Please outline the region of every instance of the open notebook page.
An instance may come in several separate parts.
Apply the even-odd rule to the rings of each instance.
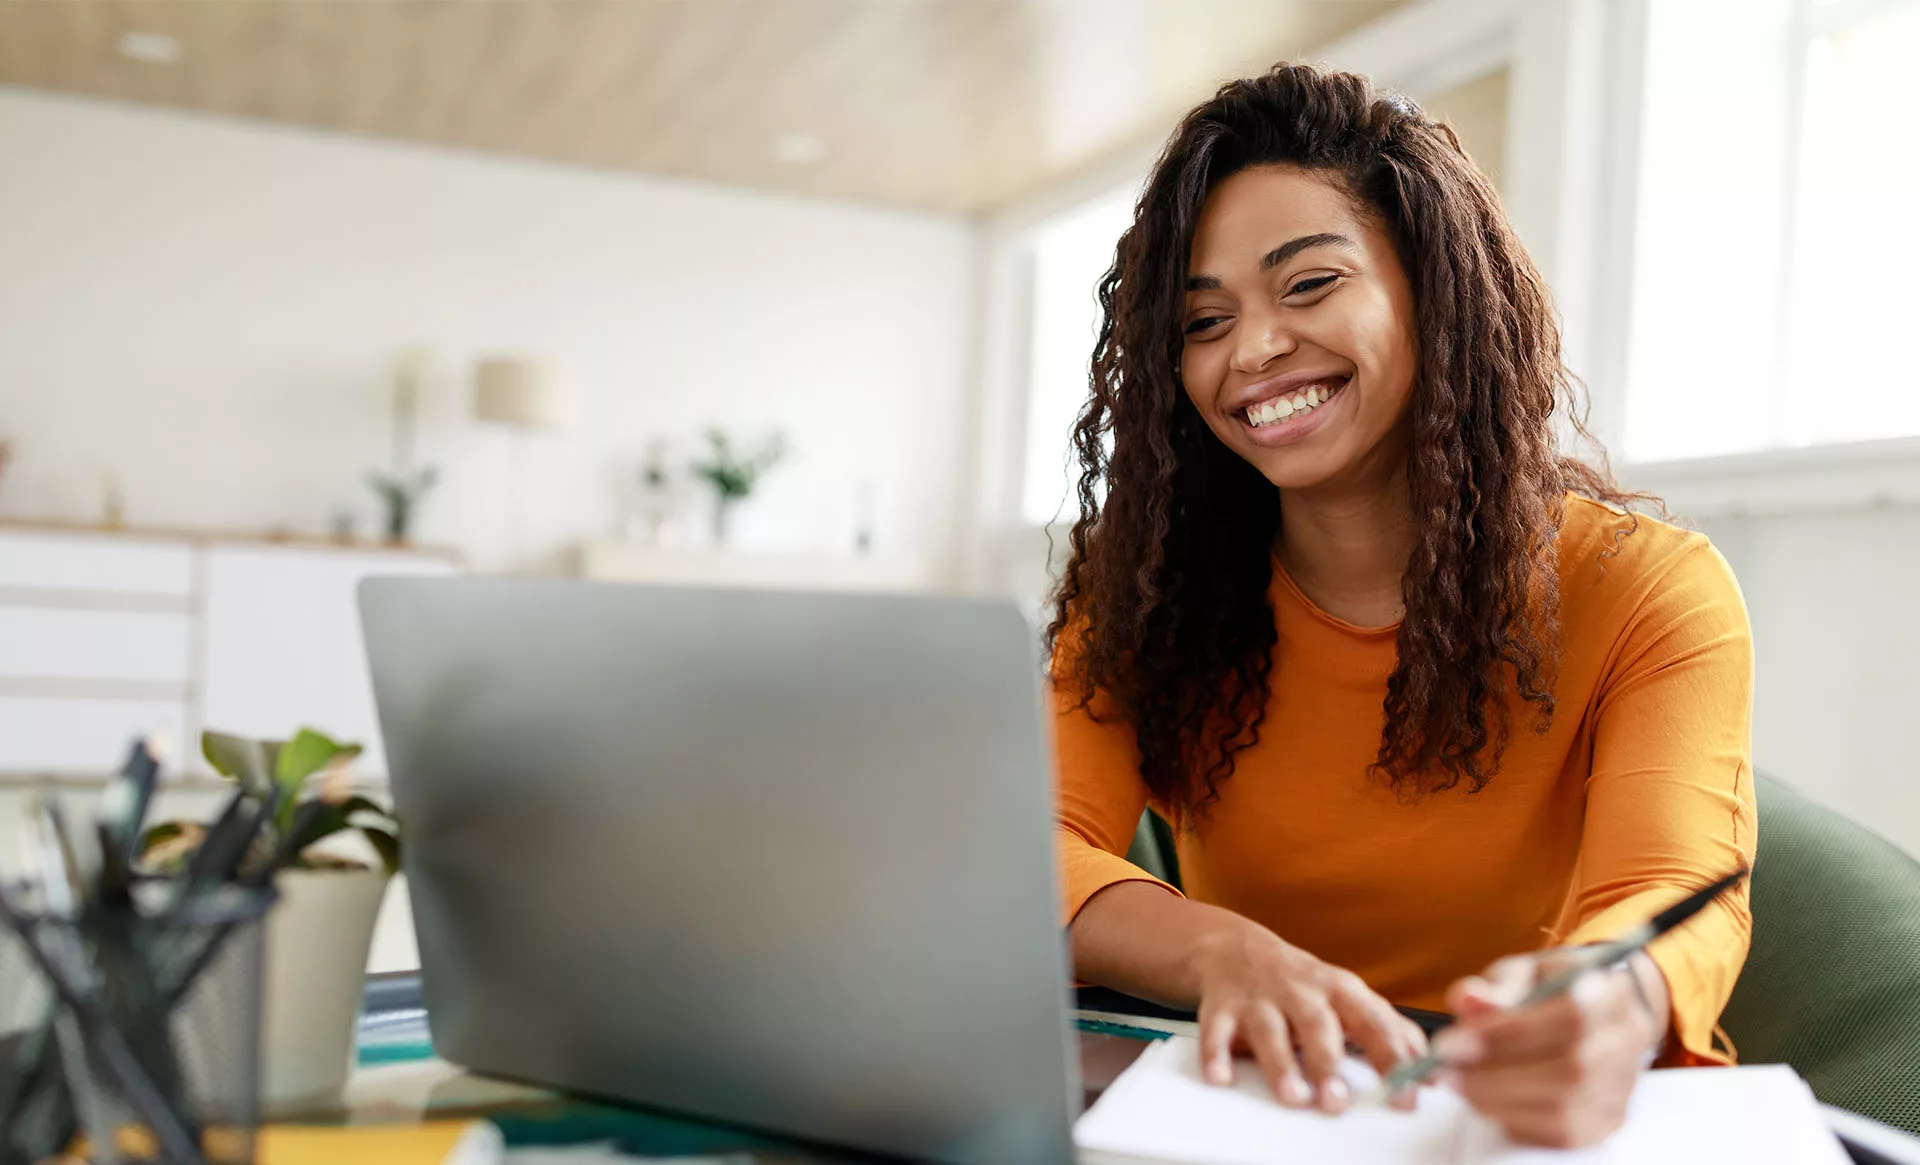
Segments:
[[[1825,1126],[1811,1092],[1793,1071],[1781,1066],[1646,1072],[1633,1098],[1627,1125],[1606,1144],[1592,1149],[1559,1152],[1511,1146],[1496,1128],[1472,1112],[1455,1094],[1440,1088],[1422,1089],[1415,1114],[1378,1107],[1358,1108],[1337,1117],[1283,1108],[1271,1099],[1255,1066],[1241,1061],[1233,1087],[1209,1086],[1200,1076],[1197,1042],[1179,1036],[1149,1047],[1080,1120],[1074,1136],[1090,1161],[1146,1160],[1231,1165],[1485,1165],[1680,1165],[1715,1160],[1803,1165],[1847,1165],[1847,1158]],[[1343,1069],[1358,1093],[1377,1081],[1370,1068],[1355,1059]]]

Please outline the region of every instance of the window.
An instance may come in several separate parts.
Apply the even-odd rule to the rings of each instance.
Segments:
[[[1790,268],[1789,348],[1779,430],[1786,444],[1806,444],[1920,434],[1920,361],[1913,350],[1914,330],[1920,319],[1920,152],[1912,105],[1913,70],[1920,64],[1920,2],[1878,7],[1812,35],[1806,48],[1805,92]]]
[[[1920,153],[1911,148],[1910,75],[1920,56],[1920,0],[1687,0],[1649,5],[1626,391],[1625,451],[1629,461],[1657,461],[1920,434],[1920,361],[1909,351],[1920,308],[1914,273],[1920,263]]]
[[[1111,263],[1118,238],[1131,223],[1135,187],[1129,184],[1045,223],[1035,231],[1031,239],[1032,307],[1029,319],[1025,443],[1021,514],[1025,521],[1040,526],[1077,514],[1069,500],[1079,473],[1070,462],[1071,429],[1089,393],[1089,366],[1100,320],[1096,285]]]

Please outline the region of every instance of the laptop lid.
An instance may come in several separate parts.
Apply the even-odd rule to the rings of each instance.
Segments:
[[[505,578],[388,579],[361,584],[362,619],[404,846],[433,1038],[440,1055],[474,1070],[853,1146],[946,1162],[1069,1162],[1078,1091],[1066,1012],[1066,959],[1055,888],[1051,801],[1032,634],[1013,604],[952,598],[696,590]]]

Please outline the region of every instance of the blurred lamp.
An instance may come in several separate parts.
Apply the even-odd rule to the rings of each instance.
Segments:
[[[512,451],[507,479],[507,557],[509,566],[517,565],[522,554],[525,522],[525,469],[528,436],[536,431],[561,429],[572,419],[572,399],[556,369],[540,360],[516,356],[485,357],[476,364],[474,376],[473,413],[477,420],[509,426],[513,431]]]
[[[478,420],[505,424],[524,429],[554,429],[562,427],[571,419],[571,402],[555,369],[544,362],[520,357],[490,357],[479,360],[475,370],[473,412]]]

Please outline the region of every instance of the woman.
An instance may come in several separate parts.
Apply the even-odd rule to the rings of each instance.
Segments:
[[[1703,537],[1630,512],[1610,477],[1557,451],[1555,414],[1569,382],[1547,293],[1491,190],[1447,129],[1355,76],[1286,66],[1228,86],[1185,118],[1156,166],[1105,280],[1090,399],[1076,428],[1080,510],[1051,628],[1060,788],[1058,836],[1075,970],[1081,979],[1198,1011],[1207,1074],[1228,1080],[1232,1052],[1251,1054],[1282,1102],[1338,1110],[1350,1100],[1334,1066],[1349,1042],[1382,1068],[1424,1050],[1424,1036],[1395,1006],[1451,1011],[1460,1021],[1436,1039],[1451,1085],[1517,1139],[1556,1144],[1592,1143],[1619,1127],[1636,1072],[1652,1059],[1675,1065],[1731,1062],[1714,1026],[1746,955],[1750,918],[1744,892],[1723,899],[1618,973],[1592,975],[1558,1002],[1507,1011],[1559,950],[1611,937],[1753,857],[1755,830],[1749,755],[1751,646],[1743,604],[1726,564]],[[1186,898],[1123,859],[1145,805],[1174,823]]]

